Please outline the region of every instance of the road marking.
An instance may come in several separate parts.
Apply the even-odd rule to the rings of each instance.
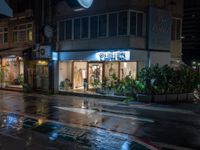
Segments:
[[[140,118],[126,115],[113,114],[113,113],[102,112],[98,114],[111,117],[116,117],[124,119],[129,119],[135,121],[141,121],[145,122],[154,123],[154,120],[146,118]]]
[[[97,113],[99,115],[104,116],[115,117],[119,118],[132,120],[135,121],[141,121],[145,122],[154,123],[154,120],[146,118],[142,118],[134,117],[129,115],[125,115],[117,114],[106,112],[97,112],[96,110],[92,110],[79,108],[63,107],[61,107],[53,106],[58,109],[59,109],[73,112],[82,114],[87,115],[94,114],[92,113]]]
[[[147,110],[159,111],[166,112],[171,112],[185,114],[190,114],[194,115],[195,113],[195,112],[187,110],[177,109],[173,108],[169,108],[159,107],[160,108],[149,106],[135,106],[137,107],[132,106],[132,108],[135,108]]]
[[[65,107],[60,107],[54,106],[55,108],[59,109],[73,112],[83,114],[89,115],[96,112],[97,111],[93,110],[79,108]]]

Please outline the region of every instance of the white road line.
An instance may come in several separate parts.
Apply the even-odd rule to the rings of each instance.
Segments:
[[[113,114],[113,113],[102,112],[98,114],[111,117],[116,117],[124,119],[129,119],[135,121],[141,121],[145,122],[154,123],[154,120],[146,118],[140,118],[126,115]]]
[[[154,123],[154,120],[146,118],[142,118],[134,117],[129,115],[125,115],[117,114],[106,112],[99,112],[95,110],[92,110],[79,108],[63,107],[61,107],[53,106],[58,109],[59,109],[73,112],[81,114],[88,115],[96,113],[98,115],[104,116],[115,117],[125,119],[129,119],[135,121],[141,121],[145,122]]]

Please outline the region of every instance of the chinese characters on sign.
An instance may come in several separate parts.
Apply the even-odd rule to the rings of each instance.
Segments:
[[[103,61],[125,61],[130,60],[130,51],[112,51],[114,52],[110,51],[112,52],[98,52],[97,55],[98,60]]]

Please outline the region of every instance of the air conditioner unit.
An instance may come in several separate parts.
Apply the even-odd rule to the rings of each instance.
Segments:
[[[40,46],[39,50],[40,56],[40,58],[42,58],[46,59],[51,58],[51,46]]]
[[[28,17],[28,18],[33,16],[33,12],[32,9],[29,9],[25,10],[26,17]]]

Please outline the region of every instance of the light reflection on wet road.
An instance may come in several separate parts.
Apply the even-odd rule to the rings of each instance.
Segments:
[[[158,145],[161,147],[166,142],[172,149],[182,149],[182,147],[190,147],[196,149],[200,146],[200,122],[194,120],[199,120],[199,116],[194,116],[190,114],[165,113],[164,111],[152,111],[138,109],[134,109],[126,107],[122,110],[123,107],[119,106],[117,102],[91,98],[85,98],[66,96],[52,96],[36,94],[27,94],[3,91],[0,91],[0,112],[5,112],[4,116],[11,114],[15,114],[12,116],[17,116],[17,123],[26,124],[24,120],[34,120],[30,126],[33,124],[35,125],[26,129],[22,128],[23,132],[14,136],[13,138],[19,137],[23,144],[23,139],[27,139],[31,138],[28,145],[32,145],[35,140],[34,147],[41,146],[43,150],[45,146],[50,147],[47,149],[62,149],[57,145],[67,145],[68,149],[84,149],[121,150],[130,150],[135,148],[137,150],[138,142],[144,144],[153,146]],[[76,130],[81,129],[80,133],[84,132],[84,136],[78,136],[78,140],[75,140],[68,135],[67,139],[60,136],[60,132],[66,131],[70,128],[76,128]],[[12,117],[8,117],[6,122],[16,122],[16,120]],[[1,132],[0,135],[0,150],[2,145],[1,138]],[[58,141],[54,141],[54,139],[59,139]],[[185,136],[189,134],[189,138]],[[22,121],[18,118],[23,118]],[[7,138],[11,136],[6,135]],[[47,140],[45,135],[49,138]],[[40,142],[45,139],[43,143]],[[175,146],[179,144],[178,148]],[[144,147],[138,149],[145,149]],[[58,130],[60,127],[62,130]]]
[[[126,134],[123,134],[123,131],[120,131],[120,126],[114,125],[116,121],[120,121],[130,123],[134,118],[128,118],[124,117],[120,118],[116,116],[109,115],[101,112],[101,103],[103,104],[105,102],[97,103],[91,99],[90,101],[84,101],[77,98],[71,97],[65,97],[70,99],[70,101],[61,99],[55,99],[54,97],[50,97],[38,95],[33,96],[32,94],[28,95],[20,93],[4,92],[0,92],[0,111],[1,109],[0,118],[0,126],[1,124],[0,133],[1,136],[11,137],[18,140],[25,141],[27,140],[26,144],[21,144],[21,148],[24,145],[32,145],[33,141],[35,142],[35,146],[41,145],[46,146],[40,143],[40,141],[32,135],[33,133],[38,136],[35,132],[44,134],[48,136],[48,141],[71,141],[67,144],[71,147],[75,146],[80,148],[77,149],[82,149],[117,150],[115,149],[127,150],[135,148],[136,149],[148,149],[140,144],[139,144],[132,139]],[[6,146],[0,142],[0,148]],[[122,133],[112,132],[118,130]],[[49,142],[45,142],[47,147]],[[62,142],[62,144],[66,145],[66,142]],[[22,138],[25,136],[27,139]],[[110,105],[114,105],[111,102]],[[114,118],[111,120],[112,116]],[[103,122],[108,122],[105,124]],[[105,125],[108,124],[109,126]]]

